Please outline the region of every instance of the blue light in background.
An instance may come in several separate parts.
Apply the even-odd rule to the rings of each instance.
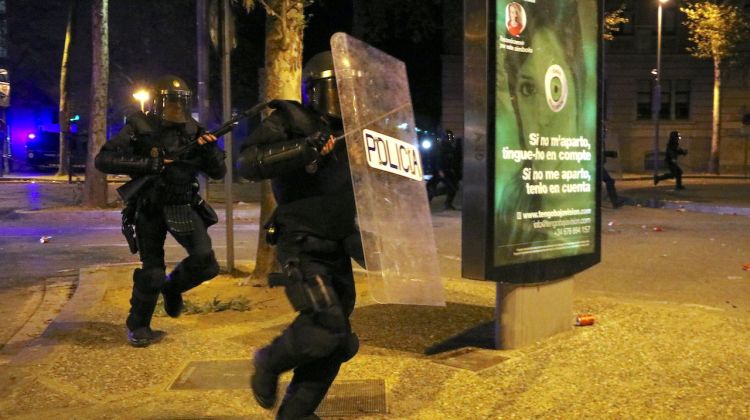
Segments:
[[[33,140],[37,133],[42,130],[59,131],[59,126],[53,123],[55,114],[57,110],[53,108],[35,108],[11,107],[8,111],[8,132],[10,140],[11,151],[11,155],[23,161],[26,153],[25,148],[26,144],[29,140]]]

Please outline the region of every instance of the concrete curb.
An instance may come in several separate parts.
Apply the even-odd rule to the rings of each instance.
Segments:
[[[73,295],[41,335],[29,343],[9,360],[10,365],[30,364],[39,361],[51,353],[58,341],[52,338],[54,332],[69,330],[78,322],[84,320],[83,311],[102,300],[107,288],[107,281],[104,268],[117,265],[127,265],[135,267],[134,263],[100,265],[79,269],[78,284]]]

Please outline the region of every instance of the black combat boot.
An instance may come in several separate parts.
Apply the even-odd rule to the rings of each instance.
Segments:
[[[159,342],[164,337],[165,333],[162,331],[155,331],[148,327],[141,327],[131,331],[129,328],[127,336],[129,342],[132,346],[137,348],[146,347],[152,344]]]
[[[163,336],[163,332],[151,331],[150,324],[158,297],[158,292],[154,293],[145,292],[141,289],[145,288],[147,280],[143,278],[142,270],[139,268],[134,271],[134,284],[130,301],[131,306],[129,315],[126,320],[127,334],[127,338],[130,344],[134,347],[145,347],[160,340]]]
[[[269,409],[275,405],[277,398],[277,391],[279,374],[274,372],[270,366],[270,359],[269,350],[267,347],[261,349],[256,352],[253,360],[254,370],[251,379],[251,388],[255,399],[262,408]]]
[[[175,318],[179,317],[184,307],[184,302],[180,291],[172,278],[172,275],[167,276],[166,285],[162,289],[162,293],[164,301],[164,309],[168,316]]]

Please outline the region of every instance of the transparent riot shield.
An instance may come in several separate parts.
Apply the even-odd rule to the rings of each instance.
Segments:
[[[337,33],[330,38],[356,203],[358,222],[362,236],[369,290],[376,302],[444,306],[445,302],[425,185],[422,170],[406,71],[404,63],[365,43],[342,33]]]

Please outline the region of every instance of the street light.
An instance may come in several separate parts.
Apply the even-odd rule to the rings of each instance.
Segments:
[[[654,122],[653,162],[654,178],[655,182],[658,175],[659,137],[659,132],[661,104],[661,88],[660,84],[661,68],[661,52],[662,30],[662,5],[669,0],[658,0],[657,31],[657,48],[656,67],[652,72],[654,79],[654,84],[652,100],[652,118]]]
[[[133,93],[133,98],[140,102],[140,106],[141,112],[145,112],[145,103],[150,99],[150,95],[148,91],[144,89],[141,89]]]

